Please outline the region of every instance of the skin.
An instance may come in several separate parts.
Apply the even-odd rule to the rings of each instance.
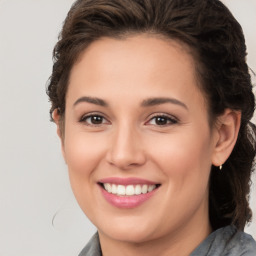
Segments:
[[[65,134],[61,136],[58,112],[54,112],[53,117],[58,126],[58,133],[61,137],[63,155],[68,166],[72,189],[81,208],[98,229],[103,255],[137,255],[188,255],[212,232],[208,215],[208,183],[212,164],[217,166],[223,164],[234,147],[240,123],[240,114],[227,109],[213,128],[209,126],[207,104],[196,79],[193,59],[186,48],[177,42],[143,34],[121,40],[108,38],[103,38],[91,44],[82,54],[72,69],[66,100],[65,125]],[[108,203],[102,195],[98,181],[108,177],[135,177],[149,180],[161,185],[154,195],[140,206],[130,209],[120,209]],[[147,106],[141,103],[156,97],[161,98],[171,98],[173,101]],[[98,98],[105,101],[108,106],[102,106],[91,102],[78,100],[82,97]],[[95,125],[89,115],[97,115],[102,117]],[[163,120],[164,125],[158,123],[156,117],[166,115]]]

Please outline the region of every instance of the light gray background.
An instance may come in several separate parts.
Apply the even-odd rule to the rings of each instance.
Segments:
[[[45,90],[46,82],[51,72],[52,65],[51,54],[64,18],[73,1],[67,0],[0,0],[0,140],[0,256],[66,256],[77,255],[88,240],[96,230],[85,217],[74,200],[69,184],[66,167],[62,159],[59,142],[55,132],[55,125],[49,122],[49,105]],[[225,1],[244,28],[249,53],[248,60],[250,67],[256,71],[256,21],[255,17],[256,9],[256,0],[227,0]],[[256,219],[247,230],[256,238]],[[252,192],[252,207],[256,216],[255,188]]]

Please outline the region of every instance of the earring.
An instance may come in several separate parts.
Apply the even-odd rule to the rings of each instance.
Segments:
[[[219,170],[222,170],[222,165],[220,165],[219,168]]]

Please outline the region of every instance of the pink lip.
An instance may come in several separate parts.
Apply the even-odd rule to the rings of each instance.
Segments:
[[[138,207],[139,206],[148,200],[157,192],[158,188],[157,188],[152,191],[145,194],[136,195],[132,196],[120,196],[107,192],[100,184],[99,186],[100,188],[103,196],[106,200],[108,202],[112,205],[119,208],[126,208],[126,209]],[[157,183],[153,182],[147,180],[135,178],[120,178],[112,177],[110,178],[106,178],[99,181],[98,183],[105,183],[116,184],[125,185],[134,184],[134,185],[138,184],[142,184],[153,185]]]

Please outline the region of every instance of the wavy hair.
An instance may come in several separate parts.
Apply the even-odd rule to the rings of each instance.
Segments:
[[[243,32],[239,24],[228,9],[218,0],[86,0],[78,0],[73,5],[66,18],[53,53],[54,63],[47,90],[48,95],[52,104],[50,114],[57,108],[63,121],[65,114],[65,100],[70,72],[72,67],[84,49],[93,42],[102,37],[125,38],[133,34],[146,33],[151,33],[178,41],[188,46],[195,61],[195,66],[200,88],[203,92],[208,102],[210,124],[228,108],[242,112],[241,125],[236,144],[233,151],[223,167],[222,172],[212,165],[210,180],[209,207],[210,221],[214,230],[225,225],[234,224],[238,229],[242,230],[247,222],[251,220],[251,211],[249,207],[250,178],[253,168],[255,153],[255,140],[256,128],[250,121],[253,115],[255,103],[249,69],[246,63],[246,47]]]

